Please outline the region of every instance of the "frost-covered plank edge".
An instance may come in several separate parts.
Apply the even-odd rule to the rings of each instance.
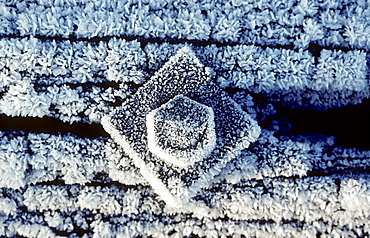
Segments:
[[[328,225],[336,226],[340,230],[347,232],[353,232],[364,225],[370,216],[369,210],[370,182],[368,175],[336,175],[331,176],[304,178],[292,180],[279,179],[275,180],[267,179],[260,181],[251,180],[236,184],[219,183],[215,185],[217,189],[204,192],[201,197],[210,202],[212,208],[210,213],[193,215],[184,214],[175,210],[166,211],[153,196],[152,190],[145,187],[130,188],[126,191],[122,191],[122,188],[112,187],[52,186],[32,186],[27,188],[23,195],[23,202],[29,211],[33,211],[37,213],[45,213],[45,219],[52,226],[61,229],[66,223],[63,218],[63,213],[87,209],[88,213],[101,213],[110,218],[107,224],[116,224],[108,227],[110,231],[127,233],[144,232],[164,232],[163,226],[165,221],[176,230],[185,227],[194,222],[199,225],[199,221],[207,222],[207,226],[203,228],[203,232],[214,232],[233,223],[237,221],[236,230],[248,223],[256,225],[261,221],[272,221],[277,226],[282,226],[280,222],[294,225],[296,223],[305,222],[308,232],[312,229],[311,224],[320,224],[320,221]],[[142,222],[141,227],[127,225],[132,223],[136,216],[142,216],[141,220],[151,220],[150,225]],[[95,227],[94,232],[104,232],[98,228],[102,225],[100,218],[90,226]],[[123,224],[131,228],[122,230],[118,227]],[[77,219],[81,219],[80,224],[83,224],[84,214]],[[162,217],[159,221],[155,214],[160,213]],[[367,231],[370,227],[362,227],[363,232]],[[226,215],[228,220],[219,220]],[[315,229],[326,229],[320,226]],[[18,211],[14,211],[9,214],[14,214]],[[123,218],[121,214],[127,215]]]
[[[14,38],[4,38],[0,40],[0,57],[1,74],[0,87],[8,86],[19,81],[24,77],[28,77],[34,82],[40,85],[48,85],[68,83],[128,82],[143,83],[145,80],[143,72],[147,70],[153,71],[158,69],[185,44],[153,43],[147,43],[144,49],[140,49],[140,42],[136,40],[128,41],[123,39],[113,38],[108,41],[101,41],[97,44],[85,41],[72,42],[67,40],[62,41],[48,40],[42,40],[31,37],[22,39]],[[319,64],[315,66],[315,57],[307,50],[293,50],[281,48],[262,47],[253,45],[242,45],[217,47],[213,44],[200,47],[193,47],[198,57],[213,70],[220,73],[226,82],[220,84],[226,87],[236,87],[252,90],[250,87],[263,83],[262,81],[276,80],[285,85],[284,90],[306,87],[316,90],[320,90],[325,82],[315,83],[315,79],[312,85],[308,85],[307,80],[317,74],[321,76],[331,69],[329,73],[333,74],[331,67],[339,72],[342,65],[346,69],[334,75],[343,80],[345,72],[349,73],[366,71],[366,52],[354,50],[347,52],[323,49],[317,60]],[[268,92],[275,89],[262,84],[259,89],[252,89],[257,92],[261,91]],[[239,80],[233,81],[227,79],[236,77],[239,76]],[[282,90],[281,85],[274,85]],[[286,78],[288,73],[293,76]],[[241,78],[240,74],[246,75]],[[234,74],[233,77],[227,76]],[[339,90],[342,88],[333,88]]]
[[[106,173],[111,180],[130,185],[147,184],[131,161],[123,150],[110,140],[78,138],[71,136],[59,136],[47,134],[39,134],[31,133],[26,136],[15,136],[1,131],[0,160],[1,175],[0,182],[1,187],[20,188],[27,185],[51,181],[60,178],[67,184],[84,184],[95,181],[95,176],[99,173]],[[336,173],[348,169],[360,169],[369,170],[370,151],[361,151],[354,149],[342,149],[336,148],[330,149],[332,155],[328,156],[324,150],[333,146],[333,142],[325,141],[314,143],[303,143],[292,140],[280,140],[273,136],[271,132],[264,130],[261,137],[254,144],[255,149],[251,152],[245,151],[238,157],[229,163],[216,180],[224,180],[235,183],[243,179],[256,179],[280,177],[292,177],[296,176],[303,177],[312,171],[332,171]],[[265,146],[272,143],[278,146]]]
[[[71,42],[67,40],[63,41],[42,40],[30,37],[21,39],[15,38],[4,38],[0,40],[0,45],[1,87],[9,86],[21,80],[25,77],[30,78],[32,82],[42,85],[48,85],[68,83],[103,82],[131,82],[142,83],[144,76],[136,77],[145,70],[157,70],[185,44],[153,43],[148,43],[143,51],[140,47],[140,42],[114,38],[108,41],[100,41],[98,45],[85,41]],[[250,70],[258,70],[260,65],[267,64],[263,69],[283,72],[295,72],[300,76],[310,75],[314,73],[314,59],[308,51],[299,51],[275,48],[263,48],[258,46],[244,45],[217,47],[213,44],[203,47],[194,47],[198,57],[208,66],[217,72],[229,73],[236,68],[243,72]],[[272,61],[272,56],[280,56],[284,58],[278,57]],[[251,62],[261,57],[264,59]],[[234,86],[242,87],[243,83]],[[126,71],[130,73],[123,77]]]
[[[327,174],[336,173],[350,169],[369,171],[370,167],[366,165],[370,162],[370,151],[362,151],[354,148],[350,149],[346,149],[335,147],[334,141],[334,137],[329,137],[316,142],[302,142],[293,138],[278,138],[273,135],[274,132],[263,129],[261,135],[252,145],[253,149],[249,150],[243,151],[241,155],[228,163],[218,176],[216,181],[226,181],[230,183],[236,183],[242,180],[259,179],[281,177],[289,178],[300,177],[305,177],[311,173],[316,172]]]
[[[151,216],[147,221],[143,219],[139,221],[123,217],[115,217],[102,220],[101,216],[97,215],[93,216],[94,221],[88,220],[80,213],[77,214],[79,221],[71,220],[70,216],[56,212],[51,215],[49,213],[44,220],[51,225],[40,225],[44,221],[23,222],[23,219],[6,221],[3,224],[5,229],[0,231],[0,235],[4,235],[10,237],[18,234],[27,237],[35,237],[39,235],[43,237],[58,237],[53,231],[65,233],[75,237],[77,233],[74,228],[78,231],[88,231],[88,235],[95,237],[110,237],[113,235],[119,237],[136,237],[144,234],[153,237],[167,237],[171,234],[176,237],[202,236],[209,237],[222,237],[248,234],[252,236],[273,237],[313,237],[317,234],[325,234],[339,237],[341,235],[348,237],[354,237],[364,235],[369,232],[369,227],[366,221],[358,219],[351,222],[350,225],[344,224],[340,225],[331,221],[319,221],[307,222],[299,220],[284,220],[280,221],[266,220],[229,220],[210,219],[206,218],[202,219],[195,219],[185,215],[177,217],[175,221],[170,217],[166,216],[161,216],[159,221],[157,217]],[[87,225],[87,221],[92,224]]]
[[[342,106],[352,103],[359,103],[362,99],[370,96],[368,76],[366,62],[366,52],[352,51],[347,52],[322,50],[318,65],[314,65],[314,58],[308,51],[266,48],[243,45],[219,47],[211,45],[204,47],[195,47],[196,54],[208,66],[215,70],[218,83],[223,87],[241,88],[255,93],[278,94],[280,100],[305,106],[313,106],[319,108],[326,108]],[[82,87],[76,89],[72,89],[65,85],[59,86],[54,85],[56,79],[51,69],[55,66],[50,61],[46,65],[46,71],[41,72],[37,62],[46,58],[42,50],[29,50],[33,47],[44,48],[54,45],[52,52],[63,61],[63,54],[55,52],[71,52],[73,43],[43,41],[32,38],[28,39],[11,39],[3,42],[10,45],[3,48],[5,57],[0,60],[4,65],[9,64],[0,71],[0,85],[9,87],[0,101],[0,111],[6,115],[39,117],[46,116],[56,117],[66,122],[82,121],[87,122],[99,122],[102,113],[107,113],[109,103],[114,103],[117,96],[121,100],[132,93],[126,85],[120,84],[119,88],[110,88],[106,90],[93,86],[91,91],[82,91]],[[111,44],[122,45],[124,49],[118,48],[120,59],[126,55],[132,55],[128,59],[139,57],[142,64],[133,63],[138,71],[149,70],[153,71],[157,69],[183,45],[181,44],[174,45],[166,43],[161,44],[149,43],[142,52],[136,41],[128,42],[124,40],[114,39],[109,42],[101,43],[97,46],[91,46],[88,42],[81,43],[82,51],[101,57],[96,52],[104,51],[98,47],[107,47]],[[75,54],[70,60],[82,63],[89,69],[91,62],[79,54]],[[46,84],[44,92],[36,92],[34,84]],[[35,55],[23,58],[27,49],[32,52],[36,51]],[[97,65],[103,64],[108,65],[103,57],[96,61]],[[42,73],[50,76],[48,80],[38,79]],[[135,76],[130,76],[125,82],[138,79]],[[103,70],[96,68],[95,73],[105,74]],[[124,64],[117,68],[132,67]],[[22,76],[22,70],[27,71],[26,76]],[[27,42],[31,42],[32,47],[27,46]],[[21,61],[26,61],[27,68]],[[54,56],[49,58],[54,62]],[[92,82],[96,83],[95,79],[91,78]],[[132,44],[134,49],[129,49]]]
[[[316,59],[308,50],[291,50],[279,48],[266,48],[250,45],[242,45],[218,47],[214,45],[203,47],[196,47],[195,52],[201,61],[214,70],[216,79],[220,86],[224,88],[230,87],[243,89],[255,93],[262,93],[268,96],[279,95],[278,100],[284,101],[294,105],[323,109],[344,106],[350,103],[355,104],[360,103],[362,99],[370,97],[370,77],[368,73],[367,58],[367,52],[354,50],[346,52],[339,50],[321,50],[320,56]],[[181,45],[172,45],[167,43],[159,44],[152,43],[146,46],[145,50],[148,60],[149,68],[155,68],[163,64],[165,60],[179,49]]]
[[[159,213],[163,205],[151,188],[140,186],[128,188],[113,186],[106,186],[86,186],[72,185],[62,186],[58,185],[30,186],[26,189],[23,195],[23,203],[29,211],[33,211],[42,212],[50,210],[58,210],[63,212],[88,209],[93,212],[97,212],[107,215],[120,215],[118,214],[135,215],[142,214],[143,212],[152,213]]]
[[[314,237],[318,234],[325,234],[337,237],[344,236],[349,237],[368,234],[369,229],[365,220],[356,220],[349,229],[347,225],[338,226],[330,221],[320,221],[308,222],[296,220],[294,221],[285,220],[276,222],[271,220],[229,220],[205,219],[199,220],[187,218],[183,218],[183,222],[173,223],[155,222],[151,221],[151,227],[142,222],[120,222],[119,225],[106,221],[102,221],[94,224],[94,233],[98,236],[107,236],[114,233],[118,236],[139,236],[144,233],[154,237],[166,237],[170,234],[180,237],[189,237],[193,236],[200,237],[217,237],[240,236],[247,234],[252,237]]]
[[[69,123],[77,122],[81,121],[87,123],[98,122],[99,124],[102,115],[110,112],[110,105],[123,100],[129,95],[131,95],[136,89],[125,84],[121,84],[117,87],[103,87],[92,85],[88,87],[79,86],[74,88],[68,85],[41,87],[36,90],[30,78],[24,77],[22,81],[8,87],[7,91],[0,100],[0,112],[8,116],[37,117],[43,117],[45,116],[57,118],[64,122]]]
[[[39,224],[38,222],[25,222],[22,220],[14,220],[12,221],[2,221],[2,226],[0,229],[0,235],[6,237],[15,237],[19,236],[24,237],[64,237],[56,235],[54,231],[48,226]]]
[[[277,221],[284,220],[302,220],[312,222],[319,219],[336,221],[341,224],[348,224],[348,219],[367,219],[370,215],[369,211],[370,185],[368,175],[333,175],[331,176],[318,176],[291,180],[287,179],[264,179],[260,181],[251,180],[236,184],[216,184],[216,192],[205,191],[201,198],[210,199],[210,206],[209,213],[201,214],[198,211],[195,217],[221,217],[226,216],[232,219],[241,220],[249,219],[254,220],[272,219]],[[154,195],[153,190],[146,187],[131,188],[126,191],[116,187],[92,187],[70,186],[66,187],[58,186],[39,186],[28,188],[24,194],[24,204],[31,210],[43,211],[52,210],[58,210],[65,211],[79,209],[88,209],[92,211],[98,211],[105,214],[128,214],[157,213],[162,209],[158,199],[153,199]],[[182,213],[174,209],[164,210],[172,214]],[[340,186],[335,182],[340,179]],[[225,192],[230,196],[225,198]],[[71,197],[67,194],[75,194]],[[351,199],[357,201],[351,203]],[[320,207],[320,212],[316,210]],[[337,214],[333,215],[336,210]]]
[[[111,232],[131,236],[142,232],[155,236],[166,234],[170,232],[184,236],[195,234],[201,236],[217,236],[234,234],[247,234],[266,235],[275,237],[298,236],[313,236],[320,232],[335,235],[368,234],[370,227],[367,223],[369,216],[368,209],[370,205],[368,199],[370,195],[369,180],[347,178],[343,178],[339,193],[333,177],[324,178],[316,177],[312,179],[298,179],[297,183],[293,181],[287,184],[282,181],[271,182],[267,180],[265,182],[270,189],[266,194],[259,185],[252,184],[250,188],[245,188],[235,191],[232,185],[220,185],[217,189],[229,186],[230,190],[208,194],[214,207],[215,217],[205,217],[200,220],[179,215],[169,221],[162,218],[165,222],[157,221],[149,225],[145,223],[136,223],[136,225],[127,225],[133,229],[122,229],[121,224],[127,224],[127,220],[118,218],[113,219],[115,223],[109,222],[101,222],[93,231],[101,235]],[[312,190],[299,188],[300,186],[311,187]],[[228,216],[227,220],[218,219],[224,215]],[[356,200],[354,206],[351,205],[351,198]]]
[[[283,179],[265,179],[260,182],[251,180],[242,182],[236,185],[232,184],[221,186],[222,192],[215,194],[209,194],[210,204],[218,211],[225,211],[223,214],[233,219],[243,219],[247,217],[254,219],[270,219],[274,220],[293,219],[308,221],[313,221],[321,219],[335,221],[340,224],[349,224],[354,219],[367,220],[370,216],[368,209],[370,206],[370,187],[368,174],[361,174],[359,175],[345,175],[317,176],[291,180]],[[225,192],[229,195],[230,199],[223,199]],[[206,192],[203,196],[207,196]]]
[[[79,184],[81,185],[92,182],[108,182],[103,179],[94,177],[100,174],[108,174],[109,179],[128,185],[146,185],[147,183],[130,161],[124,154],[119,147],[110,145],[112,144],[111,139],[96,139],[80,138],[70,135],[54,135],[43,133],[30,133],[27,135],[19,135],[0,131],[0,137],[1,141],[0,148],[0,187],[4,187],[17,189],[32,184],[48,182],[60,179],[66,184]]]
[[[145,63],[146,57],[143,51],[140,47],[140,42],[135,40],[131,41],[127,41],[123,39],[112,38],[108,41],[101,41],[97,43],[82,41],[73,41],[65,40],[61,41],[37,39],[33,37],[21,38],[5,38],[0,39],[0,88],[11,85],[20,81],[25,77],[29,77],[32,81],[41,85],[59,85],[64,83],[109,82],[129,82],[142,83],[144,79],[144,73],[142,70]]]
[[[3,187],[18,189],[30,184],[35,184],[41,182],[53,181],[61,178],[67,184],[84,184],[93,181],[96,175],[107,171],[106,166],[107,162],[104,153],[104,139],[91,139],[77,138],[73,136],[59,136],[47,134],[37,134],[31,133],[27,136],[15,135],[0,132],[1,137],[0,152],[0,168],[1,172],[0,181],[0,186]]]
[[[27,4],[27,0],[19,3],[2,3],[2,10],[3,20],[0,26],[0,34],[28,36],[33,35],[86,38],[110,36],[120,36],[168,38],[209,41],[269,44],[294,45],[298,48],[306,47],[311,43],[318,43],[322,45],[341,46],[362,49],[370,49],[369,11],[370,7],[368,2],[341,1],[262,1],[257,4],[253,2],[232,1],[228,2],[218,1],[211,2],[201,1],[191,4],[172,3],[171,1],[129,1],[125,2],[100,0],[102,1],[76,3],[72,1],[61,2],[57,1],[43,1],[38,4]]]

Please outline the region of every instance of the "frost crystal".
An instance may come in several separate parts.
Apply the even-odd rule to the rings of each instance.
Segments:
[[[201,64],[190,48],[184,47],[167,63],[135,94],[109,115],[102,118],[102,123],[105,129],[112,137],[128,154],[143,176],[168,205],[178,207],[185,205],[202,188],[210,184],[212,180],[230,160],[239,155],[241,150],[248,147],[250,143],[256,140],[260,133],[260,128],[255,121],[245,112],[224,92],[211,80],[209,70]],[[170,131],[166,131],[166,127],[181,127],[183,134],[175,140],[184,139],[189,147],[198,141],[203,141],[190,153],[189,149],[180,150],[174,148],[180,144],[171,139],[176,137]],[[182,111],[186,111],[188,122],[205,133],[186,135],[190,130],[183,127],[184,122],[172,119]],[[169,124],[161,128],[159,133],[155,136],[150,132],[158,121]],[[159,153],[160,160],[158,156],[158,148],[162,148],[163,153]],[[174,108],[171,113],[167,113],[172,105]],[[166,135],[171,134],[166,140],[162,140]],[[212,124],[212,110],[214,126]],[[186,102],[186,106],[180,101]]]
[[[214,127],[214,117],[212,108],[208,107],[186,97],[179,95],[159,108],[152,111],[147,115],[148,146],[150,151],[164,160],[178,166],[185,167],[203,159],[209,156],[216,144],[216,139]]]

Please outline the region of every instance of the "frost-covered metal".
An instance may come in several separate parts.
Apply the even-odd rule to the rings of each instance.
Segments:
[[[220,173],[221,169],[233,158],[240,154],[241,150],[247,147],[259,137],[260,129],[256,121],[245,112],[224,92],[212,81],[207,68],[202,65],[189,47],[184,47],[161,68],[151,79],[120,107],[114,110],[110,115],[103,118],[102,124],[106,130],[119,145],[123,147],[144,176],[155,190],[169,205],[180,207],[187,203],[202,188],[210,184],[214,176]],[[165,161],[157,159],[157,154],[153,154],[148,144],[153,138],[147,131],[152,129],[147,127],[148,115],[150,120],[151,112],[164,105],[168,106],[179,99],[178,95],[182,95],[212,109],[214,116],[214,125],[216,144],[214,149],[201,156],[201,158],[191,159],[189,164],[189,157],[184,161],[189,165],[185,167],[170,158]],[[205,136],[213,140],[212,130]],[[175,110],[181,110],[181,105],[177,105]],[[159,157],[163,156],[163,152]]]
[[[146,122],[148,138],[148,147],[151,153],[156,155],[165,161],[180,167],[185,167],[190,166],[197,162],[207,158],[216,146],[216,138],[214,118],[214,114],[212,108],[199,103],[185,96],[179,95],[160,107],[147,114],[146,118]]]

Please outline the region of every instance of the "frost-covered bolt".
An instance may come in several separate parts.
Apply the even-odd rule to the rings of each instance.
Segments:
[[[148,147],[151,152],[165,161],[180,167],[187,167],[209,156],[216,145],[216,141],[214,117],[213,110],[209,107],[195,101],[183,95],[179,95],[146,115],[146,120],[148,139]]]

